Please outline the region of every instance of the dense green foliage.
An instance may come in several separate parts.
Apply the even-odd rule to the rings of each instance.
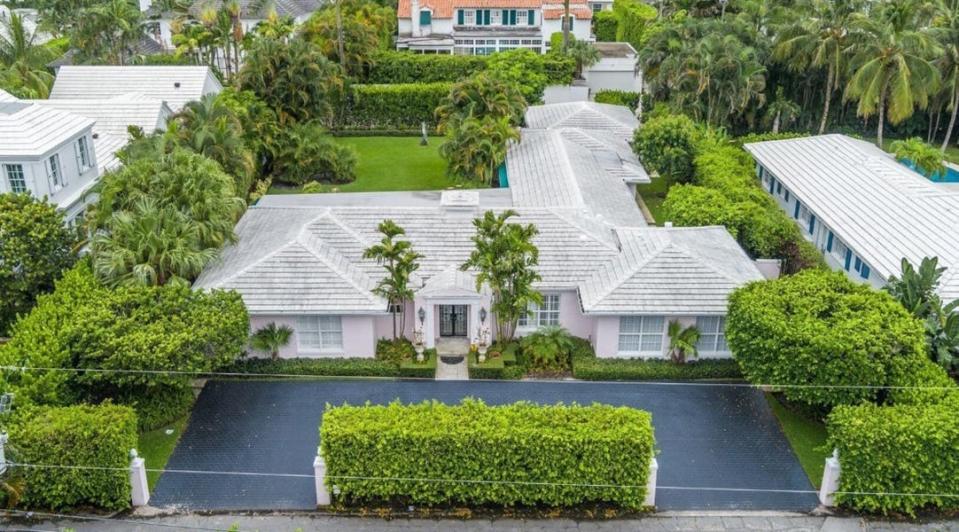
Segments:
[[[573,338],[567,330],[559,326],[541,327],[533,333],[524,336],[520,341],[523,354],[529,361],[532,368],[550,370],[570,368],[570,356],[576,345]]]
[[[741,379],[742,373],[736,360],[700,360],[680,365],[666,360],[627,359],[619,358],[598,358],[590,345],[587,341],[578,339],[576,348],[572,353],[572,369],[574,377],[581,380],[604,381],[684,380],[715,379]]]
[[[321,451],[327,465],[327,483],[340,488],[335,500],[347,504],[386,500],[403,500],[413,504],[528,505],[569,506],[592,502],[610,502],[633,510],[643,507],[645,487],[654,446],[651,416],[645,411],[604,405],[582,406],[541,406],[525,403],[491,407],[474,400],[466,400],[456,407],[430,402],[406,406],[397,402],[386,406],[327,406],[320,431]],[[472,482],[432,482],[413,480],[377,480],[383,478],[503,481],[507,484]],[[627,489],[590,485],[630,485]],[[354,477],[374,477],[366,481]]]
[[[829,445],[839,451],[841,470],[839,489],[835,499],[839,504],[861,511],[915,515],[919,510],[952,511],[959,509],[959,500],[947,494],[959,493],[959,457],[955,452],[959,445],[959,418],[955,415],[959,404],[959,393],[954,392],[950,399],[941,403],[882,407],[874,405],[839,406],[828,417]]]
[[[757,384],[780,385],[811,385],[836,387],[783,388],[782,392],[787,399],[827,409],[840,404],[855,404],[865,400],[881,402],[899,399],[875,387],[917,384],[913,380],[920,375],[924,364],[932,365],[926,359],[923,327],[891,297],[868,286],[852,282],[841,272],[810,270],[777,280],[752,283],[734,292],[730,299],[726,331],[728,342],[747,379]]]
[[[460,126],[463,121],[469,118],[508,118],[512,126],[519,126],[522,122],[527,106],[527,102],[516,85],[505,81],[487,72],[482,72],[454,84],[447,95],[436,109],[435,114],[438,121],[438,128],[441,132],[451,130]]]
[[[640,94],[636,92],[616,90],[601,90],[596,92],[594,99],[595,103],[602,103],[626,106],[631,110],[635,110],[639,103]]]
[[[8,329],[19,314],[27,314],[39,294],[52,290],[54,282],[76,260],[72,250],[77,236],[64,225],[63,214],[52,204],[25,194],[0,193],[0,336],[5,336]]]
[[[391,361],[365,357],[305,358],[281,358],[275,361],[267,358],[249,358],[238,360],[232,364],[224,367],[221,371],[232,373],[262,375],[290,375],[324,377],[356,377],[433,378],[435,374],[435,352],[431,359],[423,364],[403,362],[399,364]]]
[[[14,475],[23,475],[25,489],[21,502],[30,507],[56,510],[90,506],[111,510],[127,509],[130,505],[130,483],[126,470],[129,466],[129,453],[137,444],[137,416],[131,408],[106,403],[97,406],[83,405],[63,407],[38,407],[19,410],[7,428],[11,442],[15,442],[8,451],[8,460],[27,464],[58,464],[66,466],[93,466],[118,469],[13,468]]]
[[[616,19],[615,42],[629,42],[636,50],[640,50],[649,39],[653,24],[657,17],[657,13],[655,8],[641,0],[614,0],[613,7],[613,12]]]
[[[594,14],[592,24],[594,33],[598,42],[612,42],[617,41],[618,21],[616,14],[612,11],[604,10]]]
[[[634,133],[633,146],[643,163],[671,182],[690,182],[694,173],[693,161],[697,154],[697,140],[701,135],[693,121],[682,115],[664,115],[650,120]]]
[[[405,236],[405,230],[390,219],[385,219],[378,226],[378,230],[383,236],[379,243],[372,244],[363,251],[363,258],[374,260],[384,268],[385,274],[372,291],[386,300],[391,307],[392,327],[392,339],[403,345],[406,314],[405,310],[407,302],[411,302],[414,296],[414,288],[410,276],[420,268],[419,260],[423,256],[414,250],[413,245]]]
[[[367,70],[362,82],[372,84],[393,84],[455,82],[486,69],[487,58],[483,56],[451,54],[419,54],[406,51],[380,51],[373,58],[373,63]]]
[[[285,128],[279,139],[277,152],[273,167],[274,180],[293,185],[301,185],[312,182],[339,184],[352,182],[355,178],[355,170],[357,159],[356,151],[351,147],[335,141],[317,121],[295,123]]]
[[[946,168],[943,162],[943,155],[938,149],[924,142],[921,138],[915,137],[905,140],[895,141],[890,144],[890,148],[898,160],[912,165],[918,172],[927,177],[933,177],[945,172]]]
[[[497,176],[497,168],[505,162],[510,141],[519,141],[519,131],[511,122],[510,117],[494,117],[490,116],[478,117],[470,116],[451,125],[444,124],[445,138],[439,152],[447,162],[447,176],[473,186],[488,186],[493,184]]]
[[[391,84],[373,85],[352,85],[351,96],[344,112],[338,123],[338,127],[357,129],[405,129],[419,131],[421,124],[425,122],[430,129],[436,126],[434,111],[449,94],[452,84],[445,82],[430,83]]]
[[[2,387],[16,394],[18,405],[41,404],[66,405],[81,401],[97,402],[109,398],[122,403],[133,403],[151,409],[167,409],[167,402],[150,399],[162,395],[178,405],[185,405],[182,392],[190,388],[191,375],[137,373],[138,370],[159,371],[207,372],[228,363],[243,352],[247,342],[248,316],[239,295],[233,292],[193,292],[185,287],[173,285],[158,287],[133,286],[109,289],[95,279],[89,267],[84,261],[59,280],[53,293],[40,297],[33,311],[13,325],[11,342],[0,347],[0,363],[7,365],[58,368],[97,368],[122,372],[36,372],[4,373]]]
[[[354,77],[361,76],[366,69],[376,61],[374,55],[381,51],[391,49],[397,26],[395,8],[364,0],[344,0],[323,5],[316,11],[300,27],[300,34],[306,39],[318,45],[327,58],[342,65],[349,76]]]

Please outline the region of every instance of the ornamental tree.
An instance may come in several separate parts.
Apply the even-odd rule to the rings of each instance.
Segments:
[[[75,256],[72,250],[76,242],[76,233],[64,225],[63,215],[54,205],[26,194],[0,194],[0,336],[4,336],[18,315],[27,313],[39,294],[52,290],[56,279],[75,262]]]
[[[635,132],[633,144],[634,149],[643,162],[658,172],[660,176],[672,182],[688,183],[693,179],[694,171],[693,163],[697,152],[696,148],[697,126],[692,120],[683,115],[665,115],[651,119]]]
[[[405,302],[413,298],[413,290],[410,284],[410,275],[419,268],[418,259],[423,256],[413,250],[412,243],[407,240],[397,240],[397,238],[405,235],[405,230],[388,218],[379,224],[378,229],[383,235],[380,243],[372,245],[364,251],[363,258],[374,259],[384,267],[386,274],[378,283],[374,289],[375,293],[385,298],[389,302],[392,319],[394,340],[398,337],[397,330],[397,307],[403,308]],[[401,312],[400,336],[405,332],[405,312]]]
[[[508,342],[513,339],[518,321],[526,313],[530,303],[542,304],[542,296],[532,285],[541,279],[536,270],[538,263],[538,249],[532,241],[539,232],[533,224],[522,225],[507,221],[518,214],[509,208],[499,214],[487,210],[482,217],[473,220],[476,233],[472,239],[476,247],[461,267],[463,271],[473,269],[477,271],[476,283],[477,291],[485,284],[492,292],[492,310],[495,318],[496,338]]]
[[[900,384],[906,367],[919,368],[925,361],[926,351],[923,325],[887,294],[849,280],[843,273],[814,269],[776,280],[752,283],[735,291],[730,298],[726,333],[729,344],[747,379],[755,384],[779,385],[788,399],[827,409],[839,404],[855,404],[864,400],[882,402],[889,400],[890,393],[880,387]]]
[[[510,122],[508,117],[495,118],[491,117],[477,118],[469,116],[454,128],[447,130],[445,142],[440,146],[440,153],[447,161],[447,174],[456,179],[473,182],[479,185],[490,185],[496,176],[497,167],[504,162],[507,154],[509,140],[519,140],[519,132]]]
[[[486,72],[480,72],[453,85],[449,95],[435,111],[440,131],[455,129],[462,121],[471,116],[477,118],[488,117],[497,118],[508,117],[512,126],[520,126],[528,103],[516,85],[505,81]]]

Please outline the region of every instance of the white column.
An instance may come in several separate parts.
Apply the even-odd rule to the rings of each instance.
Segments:
[[[132,449],[130,453],[131,459],[129,474],[131,489],[131,501],[133,507],[139,507],[148,505],[150,497],[144,459],[140,457],[135,449]]]
[[[331,503],[331,495],[325,484],[326,470],[326,465],[321,455],[316,455],[314,462],[315,484],[317,506],[329,506]]]
[[[419,1],[417,0],[411,0],[411,35],[414,37],[420,36]]]
[[[825,466],[819,496],[820,503],[825,506],[830,507],[835,506],[834,495],[839,488],[839,479],[841,471],[838,455],[838,450],[834,449],[833,455],[825,460]]]
[[[434,348],[436,344],[435,309],[435,305],[428,301],[423,301],[423,307],[426,312],[426,318],[422,326],[424,335],[424,345],[428,348]]]
[[[649,467],[649,474],[647,482],[647,490],[644,502],[645,506],[655,507],[658,463],[654,456],[651,460]]]

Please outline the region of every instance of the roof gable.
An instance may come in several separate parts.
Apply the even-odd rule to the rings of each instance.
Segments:
[[[60,67],[50,94],[50,99],[104,99],[131,93],[141,93],[146,96],[165,101],[172,111],[177,112],[188,102],[201,99],[205,94],[216,93],[222,91],[222,86],[207,66],[108,66],[66,65]]]

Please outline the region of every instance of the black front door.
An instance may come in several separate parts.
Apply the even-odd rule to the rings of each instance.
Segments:
[[[465,337],[467,334],[467,305],[440,305],[440,336],[445,337]]]

